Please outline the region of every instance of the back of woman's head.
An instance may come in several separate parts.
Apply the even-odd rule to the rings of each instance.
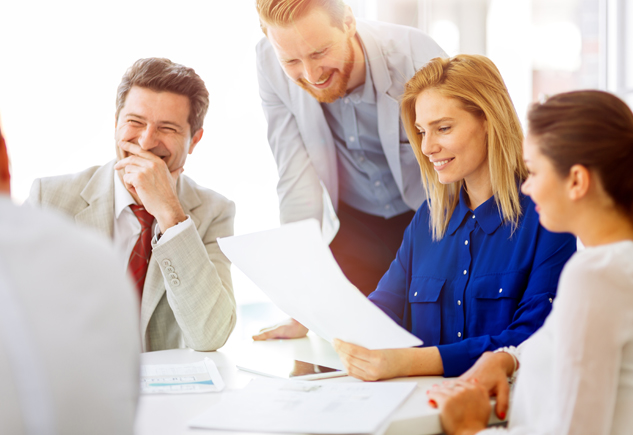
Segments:
[[[463,181],[446,185],[441,184],[430,160],[421,151],[421,136],[417,134],[415,108],[417,97],[425,90],[432,89],[444,97],[458,100],[462,105],[463,109],[477,116],[483,116],[487,122],[487,148],[492,190],[496,201],[505,220],[516,224],[521,213],[518,184],[528,175],[522,157],[522,128],[508,92],[500,73],[492,61],[481,55],[458,55],[451,58],[434,58],[422,68],[407,82],[401,104],[402,119],[411,145],[421,168],[423,182],[430,201],[431,215],[431,227],[435,239],[441,239],[444,233],[458,200]]]
[[[603,187],[619,208],[633,217],[633,114],[626,104],[614,95],[600,91],[576,91],[556,95],[541,103],[534,104],[528,114],[528,126],[530,134],[542,154],[548,157],[561,177],[567,177],[572,166],[578,164],[584,166],[598,176]]]

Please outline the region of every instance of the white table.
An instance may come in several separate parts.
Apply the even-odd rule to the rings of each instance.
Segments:
[[[330,344],[316,336],[309,336],[302,339],[255,342],[249,341],[233,342],[215,352],[197,352],[187,349],[181,349],[144,353],[141,358],[142,364],[166,364],[196,362],[208,357],[213,359],[226,383],[228,389],[242,388],[257,375],[239,370],[235,366],[235,362],[244,357],[252,358],[272,352],[308,362],[343,369],[342,363]],[[213,404],[218,402],[222,393],[209,393],[207,394],[161,395],[142,395],[140,399],[135,434],[140,435],[170,435],[211,433],[236,435],[236,432],[210,431],[188,428],[187,421],[201,414]],[[445,378],[439,377],[415,377],[395,379],[387,382],[414,381],[418,383],[418,387],[394,414],[385,433],[397,435],[416,434],[433,434],[442,433],[437,411],[429,406],[425,392],[434,384],[441,382]],[[360,382],[359,380],[349,377],[327,379],[327,382]]]

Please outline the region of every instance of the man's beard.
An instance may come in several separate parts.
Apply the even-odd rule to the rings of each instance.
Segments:
[[[333,81],[328,88],[321,90],[317,89],[303,79],[299,79],[295,82],[321,103],[331,103],[342,97],[346,94],[348,84],[354,64],[354,58],[355,58],[352,41],[352,38],[348,38],[348,53],[347,58],[346,57],[342,73],[339,69],[329,71],[323,74],[318,80],[319,82],[329,75],[327,74],[334,75],[337,71],[341,74],[336,81]],[[337,78],[332,77],[333,80]]]

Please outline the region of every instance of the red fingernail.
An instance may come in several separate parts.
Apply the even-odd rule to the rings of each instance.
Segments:
[[[501,420],[505,420],[506,414],[505,412],[501,412],[499,415],[499,419]]]
[[[478,383],[478,380],[475,378],[473,378],[472,381],[474,383]]]
[[[431,407],[436,408],[437,408],[437,404],[434,400],[430,399],[429,402],[428,402]]]

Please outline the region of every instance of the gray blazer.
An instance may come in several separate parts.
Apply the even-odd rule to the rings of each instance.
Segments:
[[[322,223],[325,239],[331,242],[339,226],[335,212],[338,206],[338,180],[336,151],[333,137],[319,102],[290,80],[284,73],[268,40],[264,38],[257,45],[257,66],[260,94],[264,111],[268,124],[268,140],[276,161],[280,178],[277,189],[279,198],[281,222],[286,223],[315,217]],[[401,128],[399,101],[406,82],[421,67],[434,57],[447,57],[442,49],[429,37],[415,28],[377,22],[369,22],[357,20],[357,32],[364,43],[377,96],[378,130],[386,159],[405,203],[415,211],[425,199],[418,163]]]
[[[224,344],[235,326],[236,318],[236,309],[230,272],[230,263],[218,246],[216,239],[233,235],[235,208],[234,203],[213,191],[199,186],[188,177],[180,175],[177,186],[177,193],[185,213],[192,218],[194,225],[166,243],[157,244],[153,248],[144,285],[140,317],[143,351],[154,351],[185,346],[200,351],[215,350]],[[76,223],[92,228],[112,239],[114,218],[114,160],[103,166],[96,166],[75,174],[35,179],[27,202],[59,210],[73,217]],[[175,273],[179,279],[173,281],[169,273]]]

